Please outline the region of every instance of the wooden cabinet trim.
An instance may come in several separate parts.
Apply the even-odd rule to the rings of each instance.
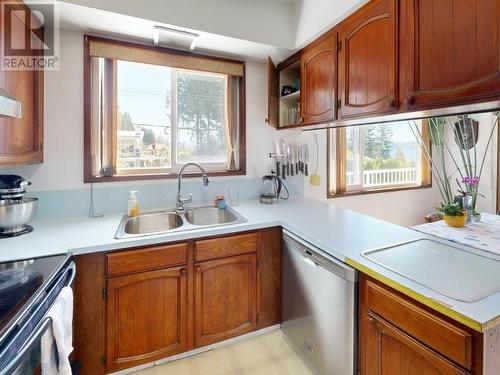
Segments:
[[[257,328],[261,329],[272,325],[281,323],[282,285],[282,231],[281,227],[260,230],[258,234],[259,247],[258,251],[257,260],[258,267],[257,280],[258,287],[257,288],[257,310],[259,315]]]
[[[187,263],[187,243],[181,243],[177,244],[155,246],[132,250],[128,250],[110,253],[106,254],[106,269],[108,277],[114,277],[133,273],[165,268],[185,264]]]
[[[279,72],[272,60],[270,56],[268,59],[268,116],[266,119],[267,123],[275,128],[279,128]]]
[[[257,252],[258,242],[258,235],[255,231],[251,233],[215,238],[195,241],[194,246],[194,261],[197,262],[243,254],[254,252]]]

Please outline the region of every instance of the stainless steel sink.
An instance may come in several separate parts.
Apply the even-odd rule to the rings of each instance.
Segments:
[[[146,214],[127,219],[123,228],[123,233],[130,235],[141,235],[160,233],[178,228],[183,225],[183,221],[181,217],[175,213],[163,212],[158,213]]]
[[[200,208],[195,208],[186,212],[185,217],[188,222],[193,225],[200,226],[208,226],[232,223],[238,221],[238,217],[233,210],[229,209],[218,209],[214,207],[198,207]]]
[[[184,231],[224,225],[235,224],[244,222],[247,220],[229,207],[225,209],[218,209],[214,207],[203,206],[203,207],[186,208],[186,212],[177,214],[175,210],[168,210],[144,213],[136,217],[123,216],[115,236],[118,239],[138,237],[143,236],[163,234],[171,232]]]

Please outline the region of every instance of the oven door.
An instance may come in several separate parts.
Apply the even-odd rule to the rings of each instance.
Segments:
[[[23,322],[19,323],[19,329],[13,332],[12,337],[0,354],[0,375],[23,375],[40,374],[41,350],[41,338],[51,324],[51,318],[45,316],[48,311],[63,287],[72,285],[76,274],[76,266],[74,262],[70,262],[67,266],[63,268],[59,274],[43,294],[39,301],[33,306],[33,310],[27,314],[27,318]]]

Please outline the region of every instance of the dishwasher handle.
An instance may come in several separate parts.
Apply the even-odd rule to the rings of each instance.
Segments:
[[[319,266],[318,263],[315,262],[309,258],[304,256],[302,256],[302,260],[308,265],[314,268],[317,268]]]
[[[283,234],[283,241],[300,253],[305,262],[312,266],[311,262],[318,266],[321,266],[338,275],[347,281],[354,283],[356,283],[358,276],[356,270],[345,263],[337,259],[320,249],[309,243],[292,233],[284,229]],[[308,262],[304,259],[308,259],[310,262]],[[314,260],[320,261],[318,263]]]

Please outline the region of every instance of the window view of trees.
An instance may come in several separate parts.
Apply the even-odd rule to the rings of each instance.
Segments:
[[[225,116],[225,77],[218,75],[212,75],[183,72],[178,71],[177,76],[177,119],[178,139],[177,156],[179,161],[184,162],[198,160],[209,162],[224,162],[226,157]]]
[[[364,170],[371,169],[369,170],[402,168],[415,167],[415,159],[418,148],[415,140],[409,141],[404,141],[398,140],[394,133],[392,126],[389,124],[380,124],[378,125],[371,125],[364,127],[364,142],[363,165]],[[411,135],[409,128],[408,135]]]
[[[348,128],[346,132],[346,157],[347,185],[377,186],[416,183],[419,177],[420,149],[408,125],[404,123],[387,123]]]
[[[226,157],[225,113],[226,109],[226,76],[194,72],[152,65],[118,61],[118,99],[117,132],[118,143],[117,158],[117,170],[149,168],[178,168],[176,164],[191,161],[206,163],[225,163]],[[176,111],[172,111],[172,106],[175,106]],[[171,94],[175,89],[175,95]]]

